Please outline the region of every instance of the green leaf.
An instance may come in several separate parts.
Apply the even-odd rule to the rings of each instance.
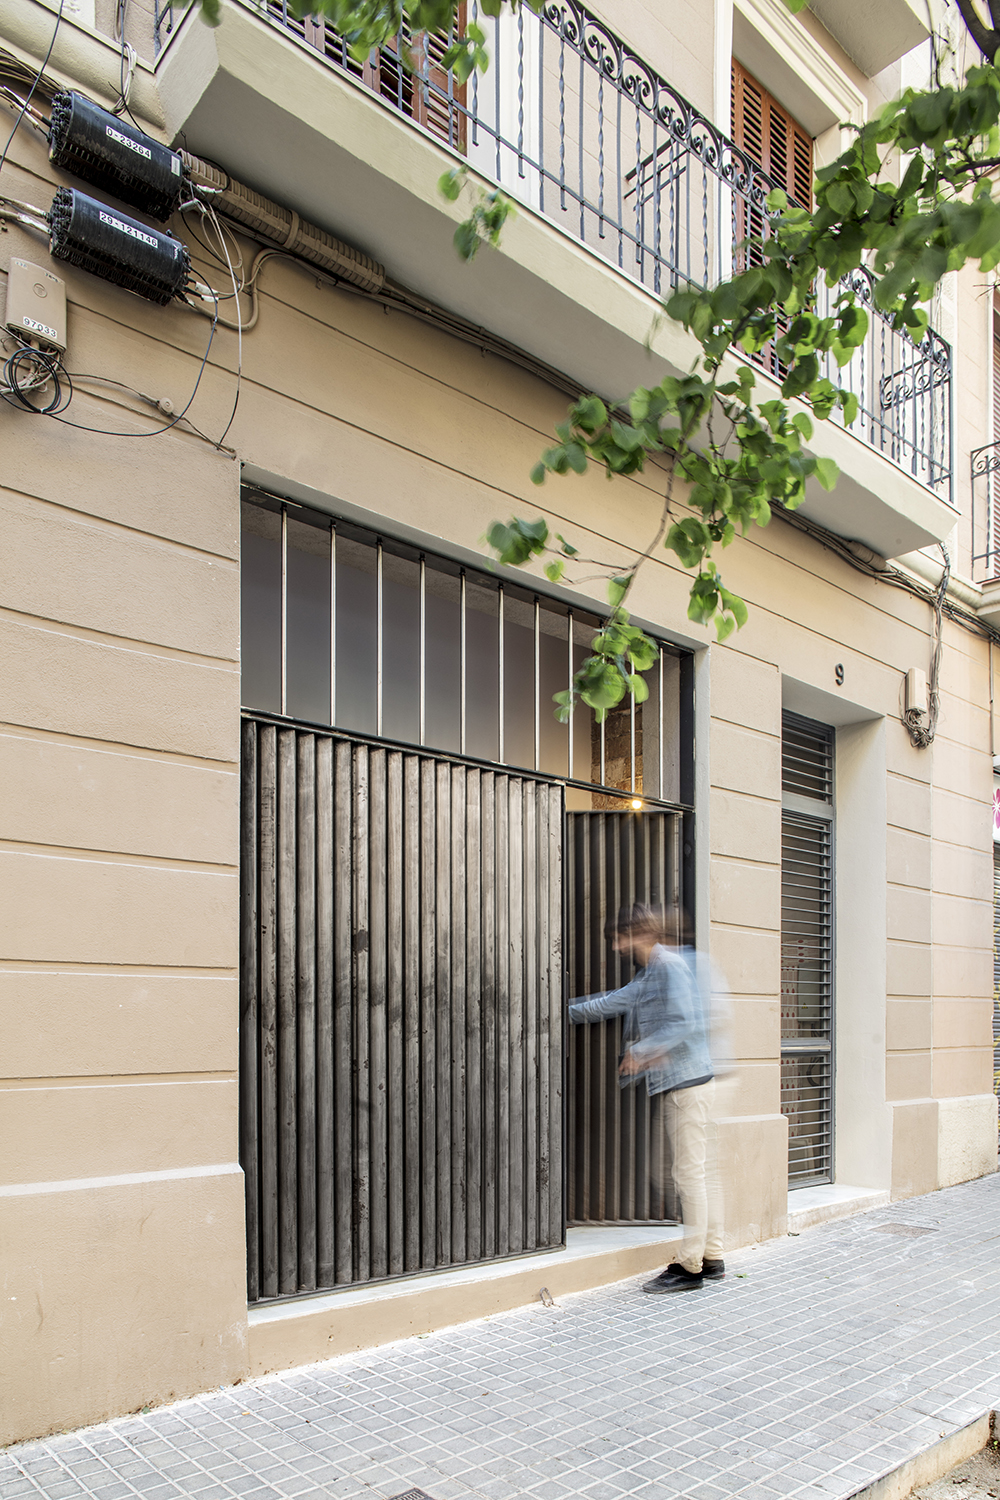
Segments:
[[[556,559],[547,563],[544,567],[544,572],[549,581],[555,584],[561,581],[563,575],[565,564],[562,559]]]
[[[827,491],[832,491],[836,486],[839,475],[839,468],[833,460],[827,457],[818,457],[815,461],[815,475],[821,486]]]
[[[571,416],[576,425],[590,436],[607,424],[608,414],[605,404],[596,395],[590,395],[582,398],[573,409]]]
[[[479,248],[480,240],[475,219],[464,220],[456,229],[453,238],[454,246],[460,258],[467,262],[473,260]]]

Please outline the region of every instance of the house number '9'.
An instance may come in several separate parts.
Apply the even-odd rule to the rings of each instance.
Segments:
[[[835,667],[835,680],[837,685],[839,686],[843,685],[845,677],[845,672],[842,664],[837,664]]]

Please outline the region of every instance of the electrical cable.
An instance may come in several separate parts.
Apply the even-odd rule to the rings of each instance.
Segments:
[[[213,322],[205,352],[200,363],[194,387],[183,409],[168,422],[160,427],[143,432],[125,432],[109,429],[102,429],[86,424],[77,423],[56,412],[46,413],[54,420],[78,430],[115,437],[132,438],[145,438],[162,434],[175,426],[183,419],[193,403],[200,385],[208,360],[216,329],[217,317]],[[30,407],[37,414],[42,414],[38,408]]]
[[[102,375],[79,372],[68,372],[75,386],[85,382],[91,382],[115,387],[144,402],[164,413],[166,404],[162,398],[151,395],[114,378]],[[237,456],[235,448],[218,443],[195,424],[189,416],[183,416],[181,425],[209,444],[234,458]],[[104,398],[133,413],[135,409],[120,401],[116,401],[113,395],[105,393]]]
[[[935,596],[934,613],[933,649],[928,680],[928,705],[926,726],[922,721],[924,712],[918,709],[905,709],[900,716],[902,723],[909,733],[912,744],[917,748],[926,748],[934,741],[940,706],[939,678],[943,643],[943,607],[951,570],[950,556],[944,544],[939,544],[944,560],[941,580]]]
[[[209,205],[207,212],[219,236],[220,244],[225,254],[232,281],[237,320],[237,363],[236,388],[232,411],[219,440],[220,447],[229,432],[235,419],[241,393],[243,346],[243,332],[236,275],[215,210]],[[218,299],[215,300],[216,320],[218,322]],[[242,266],[242,252],[240,251],[240,262]]]
[[[15,350],[4,363],[2,371],[6,389],[0,389],[0,397],[10,405],[18,405],[33,414],[55,416],[69,406],[73,393],[72,380],[62,366],[60,353],[41,350],[25,343]],[[53,386],[53,396],[46,406],[38,406],[29,398],[37,391],[42,389],[51,382]],[[27,367],[28,377],[22,382],[21,371],[23,365]]]
[[[0,100],[5,103],[16,113],[20,111],[23,119],[41,134],[47,137],[51,122],[20,95],[4,84],[0,84]]]
[[[32,98],[42,78],[51,57],[62,21],[66,0],[60,0],[57,17],[47,51],[31,85],[31,87],[0,155],[0,174],[6,162],[7,155],[19,125],[26,114]]]
[[[186,229],[191,236],[210,258],[223,268],[227,268],[225,259],[202,237],[194,226],[189,222],[188,215],[192,208],[196,206],[204,214],[205,206],[199,199],[194,203],[185,203],[181,205],[179,212]],[[242,270],[242,252],[239,256]]]

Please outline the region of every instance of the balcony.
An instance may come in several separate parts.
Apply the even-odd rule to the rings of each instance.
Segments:
[[[157,15],[162,53],[157,69],[168,118],[190,147],[380,258],[399,280],[517,343],[611,398],[690,366],[697,349],[679,327],[665,324],[646,348],[655,303],[679,283],[713,284],[731,272],[739,239],[762,223],[771,180],[605,25],[571,0],[495,20],[476,17],[490,39],[491,69],[462,88],[438,65],[444,43],[423,38],[416,73],[406,71],[392,46],[359,65],[325,22],[296,20],[283,0],[237,1],[214,34],[190,16],[176,28],[170,7]],[[810,494],[805,513],[889,557],[942,538],[952,528],[951,360],[949,346],[933,332],[920,345],[893,329],[872,304],[870,282],[861,273],[853,287],[870,312],[869,337],[846,370],[827,372],[858,394],[859,414],[846,434],[825,423],[818,441],[841,467],[843,478],[833,497]],[[448,243],[457,213],[436,194],[437,175],[457,159],[489,184],[500,184],[523,208],[507,229],[503,248],[459,271]]]
[[[982,587],[982,596],[978,609],[981,618],[996,628],[1000,628],[1000,441],[971,451],[972,525],[972,580]]]

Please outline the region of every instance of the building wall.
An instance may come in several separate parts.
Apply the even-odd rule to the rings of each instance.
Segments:
[[[240,461],[185,428],[142,439],[98,435],[0,407],[4,464],[4,676],[0,749],[6,786],[2,899],[8,937],[0,974],[3,1302],[0,1306],[0,1442],[96,1419],[238,1379],[247,1370],[242,1181],[237,1161],[238,495],[241,462],[335,511],[345,505],[474,552],[493,518],[542,513],[586,553],[620,567],[649,542],[662,509],[662,470],[610,486],[598,472],[533,489],[527,476],[567,403],[544,381],[437,329],[335,289],[303,267],[275,259],[262,271],[258,326],[244,338],[242,396],[228,440]],[[927,603],[872,579],[780,519],[726,554],[726,580],[751,606],[747,629],[720,648],[686,622],[687,575],[662,552],[639,575],[635,615],[699,652],[699,881],[713,954],[733,986],[738,1064],[722,1138],[734,1182],[727,1234],[735,1246],[784,1232],[787,1131],[779,1109],[781,707],[791,705],[837,725],[844,866],[857,919],[843,924],[838,1049],[843,1068],[865,1065],[840,1093],[840,1179],[909,1196],[995,1166],[995,1105],[990,1092],[990,782],[987,645],[955,624],[946,624],[941,729],[933,750],[913,750],[898,719],[901,673],[929,662],[932,615]],[[206,347],[209,323],[180,308],[160,310],[63,266],[70,294],[70,365],[183,405]],[[647,4],[631,6],[619,26],[707,112],[717,63],[712,30]],[[235,399],[236,335],[220,328],[191,415],[203,435],[221,434]],[[88,427],[150,431],[148,407],[82,380],[68,417]],[[4,191],[47,203],[53,180],[42,143],[18,132]],[[14,227],[0,239],[0,269],[13,254],[45,262],[41,241]]]
[[[19,419],[5,406],[4,433],[2,648],[5,662],[0,759],[5,796],[0,874],[5,937],[0,983],[2,1049],[0,1231],[4,1252],[0,1441],[78,1423],[238,1377],[245,1362],[242,1184],[236,1157],[236,957],[238,477],[232,462],[195,449],[183,436],[163,436],[155,453],[46,422]],[[87,414],[96,425],[105,415],[95,402]]]

